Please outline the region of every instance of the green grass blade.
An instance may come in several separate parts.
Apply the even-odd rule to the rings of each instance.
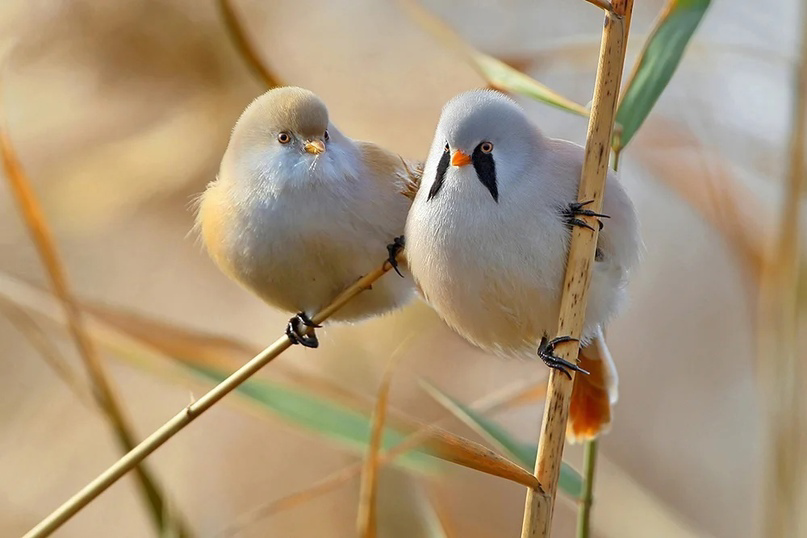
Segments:
[[[494,421],[486,417],[466,406],[427,382],[422,382],[422,387],[439,403],[445,407],[468,426],[507,453],[526,469],[533,469],[537,453],[537,446],[514,439],[513,437]],[[583,483],[581,475],[567,463],[562,462],[558,487],[566,494],[576,499],[581,497],[583,489]]]
[[[360,412],[337,404],[325,398],[315,396],[294,388],[263,379],[250,379],[237,388],[236,392],[250,400],[264,410],[297,426],[323,436],[344,446],[364,452],[369,442],[371,429],[371,419]],[[398,464],[422,472],[435,469],[435,459],[420,452],[409,452],[394,461]],[[215,369],[193,365],[183,364],[196,374],[215,382],[220,382],[228,376]],[[382,446],[387,449],[401,443],[406,435],[387,427],[383,433]]]
[[[494,58],[475,49],[447,24],[428,10],[421,6],[417,0],[406,0],[402,3],[414,21],[446,45],[464,56],[468,61],[480,74],[490,86],[501,91],[520,94],[581,116],[587,117],[589,113],[585,107],[555,92],[539,82],[518,70]]]
[[[501,91],[520,94],[542,102],[560,109],[585,117],[589,116],[589,111],[583,106],[561,95],[524,73],[495,58],[480,52],[474,51],[470,54],[470,60],[476,69],[491,86]]]
[[[614,150],[618,152],[627,145],[643,123],[673,75],[681,60],[688,44],[710,4],[710,0],[671,0],[648,39],[641,54],[618,108],[616,122],[621,128],[615,135]]]

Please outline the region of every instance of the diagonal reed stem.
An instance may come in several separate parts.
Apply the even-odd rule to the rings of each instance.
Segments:
[[[26,534],[23,538],[38,538],[50,535],[73,516],[137,465],[174,435],[183,429],[194,420],[292,345],[291,341],[284,335],[195,402],[189,405],[149,436],[63,504]],[[357,281],[334,299],[328,306],[312,317],[312,321],[318,325],[322,323],[362,291],[370,289],[371,285],[392,268],[386,260],[383,265]]]
[[[623,69],[627,36],[626,21],[632,10],[633,0],[615,0],[612,12],[606,12],[592,106],[587,136],[578,200],[582,202],[593,200],[590,206],[594,211],[601,211],[613,126]],[[556,495],[573,381],[561,373],[551,370],[539,441],[535,473],[545,493],[530,489],[527,494],[521,538],[548,537],[550,533],[554,500]],[[558,334],[579,339],[582,332],[588,290],[598,234],[595,226],[591,230],[581,227],[573,227],[560,310]],[[578,345],[574,341],[559,347],[558,356],[572,362],[577,361]]]

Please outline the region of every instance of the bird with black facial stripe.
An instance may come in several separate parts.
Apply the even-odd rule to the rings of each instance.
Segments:
[[[569,436],[576,439],[596,436],[610,421],[611,406],[616,400],[616,371],[602,335],[602,328],[613,318],[623,298],[628,275],[638,261],[641,243],[633,204],[612,173],[606,179],[603,214],[596,213],[576,201],[584,153],[582,146],[544,136],[528,119],[518,104],[496,91],[484,90],[460,94],[444,107],[424,170],[421,186],[408,216],[405,234],[408,265],[423,296],[447,323],[474,344],[498,354],[527,357],[539,356],[547,365],[567,373],[571,370],[592,374],[575,376]],[[588,300],[579,366],[554,355],[555,342],[547,339],[556,329],[572,226],[602,226]]]

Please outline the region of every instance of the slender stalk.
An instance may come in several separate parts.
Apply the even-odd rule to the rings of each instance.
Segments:
[[[379,483],[379,457],[381,450],[393,372],[398,360],[398,351],[403,348],[400,345],[391,358],[378,390],[376,404],[373,412],[371,436],[363,466],[359,496],[359,504],[357,516],[357,524],[358,536],[362,538],[374,538],[378,537],[377,522],[377,502]]]
[[[236,48],[253,73],[262,81],[267,88],[273,88],[284,85],[282,80],[266,66],[262,60],[244,31],[243,26],[240,19],[232,5],[232,0],[218,0],[218,5],[227,30]]]
[[[601,209],[615,114],[624,62],[627,35],[625,22],[632,10],[633,0],[616,0],[613,4],[613,12],[606,12],[597,73],[578,197],[581,202],[594,201],[588,206],[597,211]],[[545,492],[528,489],[521,537],[525,538],[550,536],[554,500],[556,495],[573,381],[557,371],[551,370],[539,441],[535,473]],[[560,310],[558,335],[579,338],[581,334],[589,284],[598,234],[594,225],[591,230],[581,227],[573,227]],[[569,361],[577,361],[578,344],[571,342],[557,347],[557,355]]]
[[[69,364],[53,341],[37,322],[24,309],[10,301],[0,297],[0,310],[14,327],[25,337],[46,363],[74,394],[80,402],[90,409],[95,409],[96,402],[89,388]]]
[[[26,534],[23,538],[40,538],[51,534],[83,508],[122,477],[173,436],[291,346],[291,342],[285,334],[231,375],[196,401],[189,405],[149,436],[63,504]],[[386,261],[382,266],[361,278],[335,298],[329,305],[312,317],[312,321],[317,325],[322,323],[362,291],[369,289],[373,283],[392,268]]]
[[[765,501],[764,535],[773,538],[803,536],[806,531],[803,510],[807,492],[804,482],[807,472],[807,403],[803,387],[807,376],[803,354],[798,350],[800,317],[804,309],[798,302],[797,291],[802,262],[803,227],[801,223],[803,196],[807,186],[807,171],[805,163],[805,148],[807,144],[807,7],[802,3],[802,45],[795,75],[793,129],[790,141],[790,163],[783,195],[781,216],[778,235],[764,261],[760,284],[758,355],[767,398],[769,455]]]
[[[89,336],[83,315],[70,289],[66,272],[45,215],[14,148],[4,124],[0,123],[0,149],[3,164],[10,187],[49,279],[54,294],[58,299],[64,311],[69,333],[75,345],[92,384],[92,395],[98,406],[102,410],[110,424],[120,447],[128,451],[135,447],[135,436],[118,398],[117,392],[106,371],[95,343]],[[166,502],[154,476],[145,467],[137,467],[137,485],[150,508],[149,512],[157,528],[161,530],[171,527],[176,529],[179,536],[189,536],[190,532],[178,518],[171,523]]]
[[[598,449],[598,441],[596,439],[586,442],[584,449],[583,484],[583,489],[580,508],[578,512],[577,531],[577,538],[589,538],[590,534],[590,524],[591,510],[593,502],[593,491]]]

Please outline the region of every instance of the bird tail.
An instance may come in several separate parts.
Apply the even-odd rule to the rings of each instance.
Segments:
[[[596,335],[588,344],[581,348],[579,355],[579,366],[588,371],[590,375],[575,375],[567,427],[567,439],[571,442],[579,442],[590,440],[607,431],[610,426],[612,407],[618,399],[618,379],[615,364],[606,344],[602,330],[598,329]]]

